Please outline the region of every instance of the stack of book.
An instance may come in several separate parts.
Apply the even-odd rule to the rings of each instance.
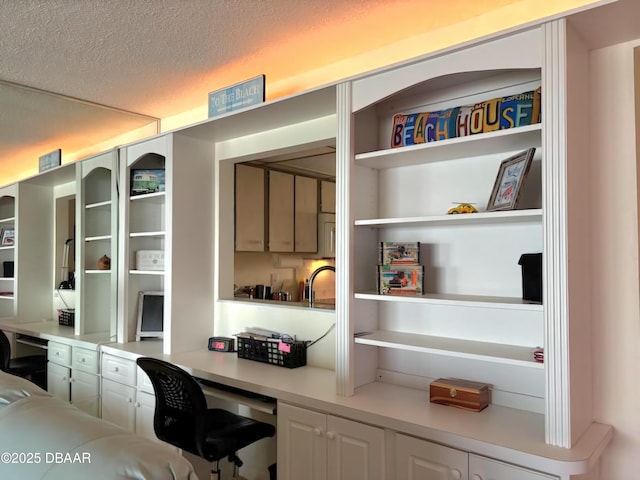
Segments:
[[[420,242],[381,242],[379,247],[378,282],[378,293],[382,295],[423,295],[423,287],[424,267],[420,263]]]

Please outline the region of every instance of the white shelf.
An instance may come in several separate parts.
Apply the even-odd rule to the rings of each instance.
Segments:
[[[9,281],[13,282],[14,281],[14,277],[0,277],[0,281]]]
[[[355,343],[380,347],[435,354],[461,358],[473,359],[533,368],[543,369],[545,364],[536,362],[533,358],[534,347],[527,347],[457,339],[407,333],[378,330],[366,335],[355,337]]]
[[[506,224],[517,223],[538,222],[542,221],[542,209],[528,209],[524,210],[499,211],[495,212],[482,212],[471,214],[438,215],[414,217],[384,218],[355,220],[355,226],[366,226],[374,228],[380,228],[398,226],[418,226],[422,225],[435,226],[469,225],[482,224]]]
[[[111,235],[101,235],[99,236],[95,236],[87,237],[85,238],[85,242],[103,241],[110,240],[111,240]]]
[[[92,270],[85,270],[85,274],[110,274],[111,272],[111,270],[100,270],[94,269]]]
[[[14,297],[12,294],[11,296],[7,295],[0,295],[0,300],[13,300],[14,298]]]
[[[0,218],[0,223],[14,223],[15,221],[15,217],[9,217],[5,218]]]
[[[166,232],[162,231],[153,231],[151,232],[139,232],[131,233],[128,235],[132,238],[154,237],[164,237]]]
[[[140,270],[133,269],[129,270],[129,273],[133,275],[147,275],[162,276],[166,273],[164,271],[160,271]]]
[[[449,294],[439,294],[431,293],[419,296],[397,295],[381,295],[374,292],[363,292],[361,293],[355,293],[354,297],[358,299],[393,302],[431,304],[464,307],[472,307],[502,309],[518,310],[523,311],[543,311],[543,305],[529,302],[518,297],[503,297]]]
[[[13,250],[15,247],[12,245],[8,246],[0,246],[0,250]]]
[[[143,201],[160,202],[164,202],[165,198],[165,192],[164,191],[160,192],[156,192],[154,193],[130,196],[130,201]]]
[[[493,154],[518,150],[524,150],[541,144],[541,124],[501,130],[483,134],[471,135],[421,144],[358,154],[355,157],[355,164],[377,169],[393,168],[412,165],[425,164]]]
[[[85,209],[92,209],[104,207],[110,207],[112,203],[111,199],[106,201],[98,202],[90,204],[85,205]]]

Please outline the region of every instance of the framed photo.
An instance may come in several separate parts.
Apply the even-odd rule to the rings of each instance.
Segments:
[[[165,169],[132,169],[130,173],[131,178],[130,191],[131,196],[148,194],[165,191]]]
[[[487,207],[487,211],[511,210],[516,208],[523,185],[528,172],[535,152],[535,148],[531,148],[502,161]]]
[[[13,246],[14,244],[14,229],[12,228],[3,228],[0,232],[0,245],[5,246]]]

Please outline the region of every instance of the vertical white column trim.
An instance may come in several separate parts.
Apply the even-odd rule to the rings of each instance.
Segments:
[[[350,202],[351,166],[353,159],[353,126],[351,110],[351,101],[352,91],[350,82],[346,82],[337,85],[336,97],[337,117],[336,162],[336,363],[336,385],[338,395],[348,396],[353,395],[354,388],[353,327],[350,320],[350,311],[353,301],[353,265],[352,254],[353,222],[351,216]]]
[[[544,317],[546,404],[545,427],[547,444],[565,447],[571,447],[570,428],[570,396],[568,342],[568,293],[567,270],[568,266],[567,237],[568,220],[567,215],[567,94],[566,22],[562,19],[542,25],[544,40],[542,78],[542,143],[543,147],[542,186],[544,215],[543,266],[543,281]]]

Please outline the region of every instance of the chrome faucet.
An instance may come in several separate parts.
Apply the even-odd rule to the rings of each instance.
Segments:
[[[325,265],[318,268],[310,275],[308,283],[308,287],[309,291],[308,290],[309,300],[309,306],[312,307],[314,302],[313,287],[314,280],[317,275],[321,272],[327,270],[332,270],[335,274],[336,268],[330,265]]]

